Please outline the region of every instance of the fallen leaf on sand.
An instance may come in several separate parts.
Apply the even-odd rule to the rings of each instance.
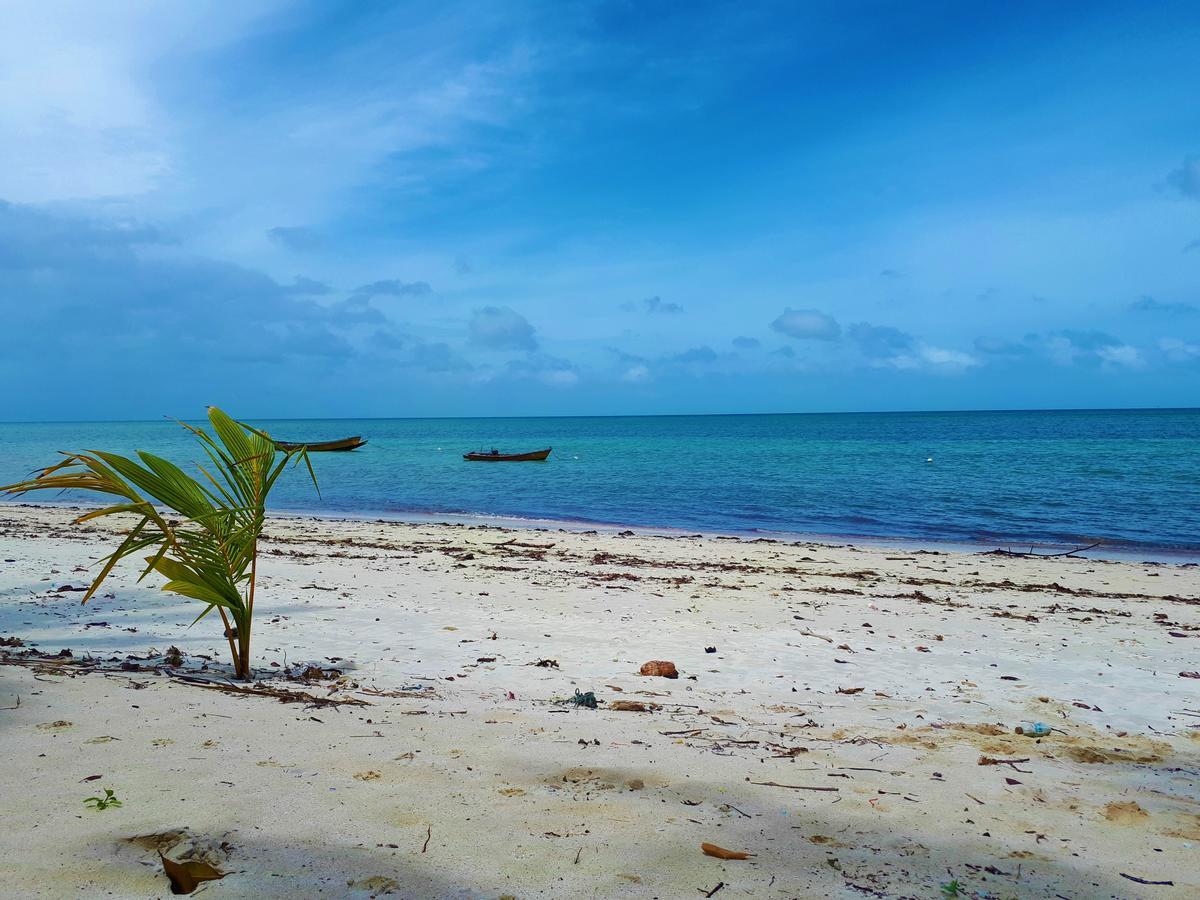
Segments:
[[[352,778],[362,781],[371,781],[381,779],[381,773],[371,770],[355,773]]]
[[[1200,679],[1200,672],[1192,671],[1187,671],[1183,672],[1179,672],[1179,676],[1185,678],[1191,678]]]
[[[180,862],[176,862],[165,857],[160,851],[159,855],[162,861],[165,872],[171,884],[172,893],[179,894],[190,894],[204,881],[217,880],[224,878],[225,874],[207,863],[197,860]]]
[[[861,687],[856,687],[854,688],[838,688],[836,692],[839,694],[845,694],[849,695],[858,694],[865,689]]]
[[[701,848],[704,854],[710,856],[726,860],[744,860],[749,858],[755,854],[728,850],[710,843],[702,843]]]
[[[46,731],[57,731],[66,729],[72,727],[71,721],[61,720],[50,722],[51,723],[42,723],[36,726],[39,730]]]

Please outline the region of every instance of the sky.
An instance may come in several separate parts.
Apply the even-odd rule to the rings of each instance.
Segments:
[[[1200,8],[1193,3],[533,2],[428,3],[8,0],[0,13],[0,206],[0,421],[193,417],[212,403],[249,418],[305,417],[660,414],[1198,405],[1200,382]]]

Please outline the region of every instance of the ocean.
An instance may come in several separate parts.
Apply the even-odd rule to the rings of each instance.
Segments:
[[[357,452],[313,455],[321,496],[301,469],[284,477],[270,500],[279,511],[405,519],[506,520],[754,535],[913,541],[1013,548],[1076,546],[1104,540],[1108,552],[1200,554],[1200,409],[626,417],[312,420],[253,421],[277,438],[314,440],[361,434],[370,442]],[[96,448],[126,453],[142,448],[182,463],[202,458],[189,435],[174,422],[0,423],[0,484],[13,481],[54,460],[57,450]],[[546,463],[466,463],[460,454],[476,448],[530,449],[555,448]],[[28,501],[76,502],[83,498],[34,493]]]

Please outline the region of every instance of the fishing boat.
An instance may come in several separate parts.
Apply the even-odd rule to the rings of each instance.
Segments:
[[[368,442],[359,435],[330,441],[312,442],[296,442],[278,441],[274,442],[277,449],[283,451],[292,451],[302,449],[312,452],[352,451],[364,445]]]
[[[464,460],[473,461],[485,461],[489,462],[508,461],[512,462],[521,461],[544,461],[550,455],[552,448],[547,448],[540,450],[523,453],[502,453],[497,450],[469,452],[463,455]]]

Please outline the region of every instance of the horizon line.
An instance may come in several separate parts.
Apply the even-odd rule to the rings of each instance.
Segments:
[[[468,415],[384,416],[282,416],[242,416],[245,421],[297,422],[302,421],[412,421],[561,419],[672,418],[781,416],[919,415],[928,414],[1128,412],[1189,412],[1200,411],[1200,406],[1186,407],[1069,407],[867,410],[796,411],[780,412],[642,413],[588,414]],[[158,422],[203,421],[203,418],[187,419],[164,415],[160,418],[112,419],[58,419],[36,420],[0,419],[0,425],[85,424],[149,424]]]

